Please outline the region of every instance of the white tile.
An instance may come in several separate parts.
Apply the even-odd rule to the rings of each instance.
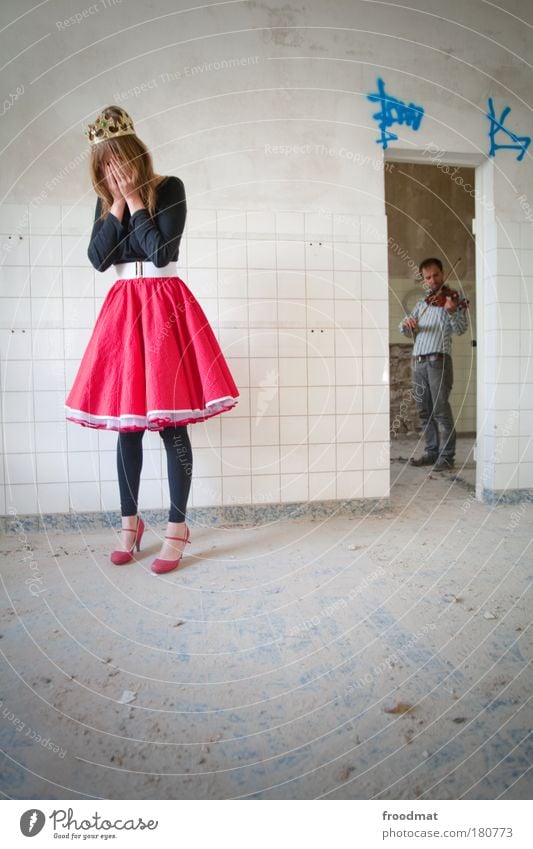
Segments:
[[[252,503],[278,503],[280,499],[280,475],[254,475],[252,478]]]
[[[275,215],[273,212],[265,211],[247,211],[246,216],[247,230],[248,238],[254,234],[262,234],[273,235],[275,232]]]
[[[3,360],[10,360],[31,359],[32,355],[32,334],[29,330],[21,329],[0,329],[0,354]]]
[[[389,413],[389,390],[387,386],[365,386],[363,389],[363,395],[364,413]]]
[[[251,447],[223,446],[220,451],[220,472],[225,479],[229,476],[238,475],[242,476],[251,474]]]
[[[278,323],[280,327],[287,328],[305,328],[307,320],[307,307],[305,302],[287,301],[280,304]]]
[[[307,416],[289,416],[280,418],[279,426],[280,430],[280,444],[285,445],[302,445],[306,444],[308,436],[308,421]]]
[[[306,268],[310,270],[316,270],[333,271],[333,243],[316,240],[313,241],[306,241],[305,246],[305,258]]]
[[[253,475],[264,475],[279,474],[280,470],[280,465],[279,446],[253,446],[251,449],[251,467],[253,471]]]
[[[187,260],[189,269],[194,268],[216,268],[217,264],[217,239],[196,239],[192,237],[188,237],[187,242],[187,252],[188,258]]]
[[[62,295],[62,268],[53,266],[48,267],[40,266],[36,266],[31,269],[31,293],[33,298],[60,298]],[[92,281],[92,272],[89,270],[90,277]]]
[[[281,329],[279,333],[279,356],[282,357],[294,356],[295,357],[307,355],[307,331],[302,328],[288,329]],[[285,310],[285,303],[282,308],[283,313]]]
[[[195,448],[194,453],[194,474],[200,477],[218,477],[221,473],[222,462],[220,448]]]
[[[485,379],[492,383],[497,383],[501,382],[506,383],[516,382],[517,376],[520,370],[520,357],[487,357],[485,361]]]
[[[332,300],[315,300],[307,299],[307,323],[308,327],[313,327],[318,329],[327,328],[333,328],[335,324],[336,302]]]
[[[363,377],[362,366],[363,362],[360,357],[338,357],[335,362],[336,376],[336,385],[348,387],[361,386],[363,382]]]
[[[10,486],[18,484],[29,484],[34,483],[36,478],[35,461],[35,455],[28,453],[23,454],[19,453],[5,455],[4,461],[5,463],[5,479],[6,485]]]
[[[307,501],[309,497],[308,474],[281,474],[281,499],[282,503],[301,502]]]
[[[58,205],[52,205],[47,204],[38,206],[29,205],[29,230],[31,234],[41,234],[45,235],[60,234],[61,230],[61,207]]]
[[[65,398],[65,392],[61,390],[56,391],[34,391],[34,413],[36,422],[42,422],[47,421],[56,422],[64,420],[65,412],[64,408]]]
[[[277,387],[279,383],[278,360],[276,357],[255,357],[250,359],[250,385],[254,387],[261,387],[266,388],[273,387]]]
[[[388,278],[386,272],[374,271],[363,271],[361,275],[362,281],[361,293],[364,300],[381,300],[385,301],[388,297]]]
[[[390,493],[390,473],[388,469],[386,470],[373,470],[364,472],[363,489],[363,494],[365,498],[387,498]]]
[[[388,472],[390,461],[390,456],[389,441],[385,442],[370,442],[364,444],[364,466],[365,470],[378,469],[386,469]]]
[[[49,360],[47,361],[34,361],[33,366],[33,377],[34,385],[36,390],[65,390],[65,372],[63,360]]]
[[[231,235],[246,234],[246,213],[239,210],[223,210],[217,210],[217,232],[219,237],[223,235]]]
[[[256,299],[249,301],[248,308],[248,318],[250,327],[276,327],[278,318],[277,299]]]
[[[222,490],[223,498],[222,502],[224,505],[243,504],[250,504],[252,500],[251,491],[251,477],[247,475],[238,476],[224,477],[222,481]]]
[[[309,450],[307,445],[282,445],[280,448],[280,470],[284,474],[307,473],[309,466]]]
[[[291,301],[302,304],[306,296],[306,275],[304,270],[279,270],[277,273],[277,295],[279,299]],[[285,309],[285,303],[282,308]]]
[[[248,289],[247,274],[245,269],[220,269],[218,273],[218,285],[215,277],[213,287],[213,291],[205,294],[216,294],[218,289],[219,298],[246,298],[248,294]],[[256,277],[260,283],[264,279],[263,275]],[[275,293],[275,283],[273,292]]]
[[[377,328],[388,329],[389,319],[388,302],[384,300],[382,301],[374,300],[376,301],[363,301],[362,306],[362,326],[369,328]]]
[[[354,387],[338,386],[336,389],[335,409],[337,414],[362,414],[363,410],[362,391],[362,387]]]
[[[30,272],[26,267],[4,266],[0,268],[0,297],[5,297],[18,298],[30,296]]]
[[[279,407],[281,415],[304,415],[307,411],[307,391],[305,387],[299,387],[285,388],[281,387],[279,390]]]
[[[31,324],[31,302],[30,298],[16,298],[2,297],[0,300],[0,326],[3,328],[28,328]]]
[[[0,235],[0,266],[29,266],[30,262],[29,236],[14,233],[13,235],[7,234]]]
[[[61,231],[63,235],[73,235],[90,237],[94,220],[94,209],[92,205],[86,205],[78,204],[74,206],[61,205]]]
[[[533,463],[521,463],[518,472],[519,488],[523,489],[526,488],[533,488]]]
[[[325,388],[334,388],[336,376],[335,361],[334,357],[325,357],[323,358],[314,358],[312,362],[312,367],[308,369],[309,374],[307,382],[309,387],[321,386],[323,393]],[[302,386],[305,381],[301,384]]]
[[[221,417],[221,442],[225,447],[234,446],[246,447],[250,444],[250,421],[246,418],[234,418],[230,420],[225,417]]]
[[[276,258],[275,241],[267,239],[265,240],[257,240],[249,239],[247,247],[248,255],[248,269],[276,269]]]
[[[84,427],[70,421],[66,421],[66,431],[67,443],[69,452],[82,452],[97,453],[101,447],[99,442],[100,434],[97,430],[90,428]],[[114,433],[114,441],[116,444],[117,435]]]
[[[192,489],[191,487],[193,505],[196,507],[211,506],[217,506],[222,504],[222,479],[219,477],[211,477],[209,478],[193,478]]]
[[[335,335],[335,351],[337,357],[362,357],[362,330],[359,328],[348,327],[346,328],[337,328]]]
[[[336,424],[335,415],[310,415],[308,421],[308,440],[310,444],[315,444],[322,443],[329,444],[335,442]]]
[[[360,245],[356,243],[342,242],[336,242],[333,249],[334,259],[334,267],[336,272],[345,271],[361,271],[360,250]]]
[[[386,244],[361,244],[361,265],[363,272],[373,271],[376,272],[387,272],[388,266],[388,253]]]
[[[31,236],[30,238],[30,261],[33,269],[37,266],[61,266],[62,262],[61,249],[61,235],[51,236]]]
[[[291,386],[305,386],[308,380],[307,367],[307,360],[303,357],[287,358],[283,357],[279,359],[279,384],[284,387]]]
[[[361,241],[367,243],[382,243],[387,241],[387,215],[376,216],[365,215],[361,217]]]
[[[294,212],[276,212],[276,233],[280,236],[295,235],[303,238],[305,230],[304,217],[304,213]]]
[[[32,298],[32,326],[35,328],[45,329],[52,328],[59,329],[63,327],[63,300],[60,298]]]
[[[94,308],[94,298],[83,298],[64,298],[63,302],[64,312],[64,328],[87,328],[92,329],[95,321]]]
[[[73,236],[67,235],[61,236],[62,262],[63,266],[86,266],[88,261],[87,254],[87,241],[86,237],[77,235]],[[42,264],[57,264],[59,263],[40,263]]]
[[[337,473],[337,498],[341,499],[358,499],[363,497],[363,471],[352,470],[354,471],[341,471]]]
[[[117,281],[117,275],[115,269],[112,267],[103,272],[94,272],[94,293],[96,298],[105,298],[112,287]]]
[[[515,462],[520,461],[520,463],[525,462],[533,462],[533,434],[519,437],[518,451],[515,451],[514,439],[512,437],[505,439],[505,448],[500,452],[499,459],[502,462]]]
[[[333,216],[328,213],[305,213],[305,234],[307,238],[312,237],[316,237],[323,240],[330,240],[333,232]]]
[[[216,210],[212,209],[193,209],[187,209],[187,231],[188,237],[209,236],[216,237],[217,231],[217,217]]]
[[[334,237],[337,241],[339,239],[354,241],[360,241],[360,220],[359,216],[344,214],[333,214],[333,229]]]
[[[365,328],[363,331],[362,344],[363,356],[388,356],[389,347],[388,336],[388,331],[380,329],[373,329]]]
[[[66,359],[73,359],[77,361],[81,360],[91,336],[91,329],[66,329],[64,332],[64,350]],[[52,353],[48,358],[52,358]]]
[[[66,483],[68,478],[67,473],[67,460],[66,455],[59,455],[56,453],[44,453],[36,455],[37,475],[37,480],[39,484],[48,483]]]
[[[9,232],[25,233],[29,233],[29,207],[25,204],[0,204],[0,233],[11,233]]]
[[[311,300],[333,300],[334,294],[334,287],[331,273],[323,274],[308,271],[306,283],[307,293],[307,298]]]
[[[33,422],[30,421],[26,422],[18,422],[10,423],[4,422],[3,426],[4,450],[6,454],[15,453],[31,453],[35,452],[34,431]]]
[[[332,500],[336,499],[336,477],[334,472],[310,472],[309,477],[309,501]]]
[[[251,299],[258,299],[277,300],[277,287],[276,272],[273,270],[260,271],[262,270],[250,270],[248,276],[248,297]]]
[[[362,442],[347,442],[337,444],[337,467],[339,471],[357,471],[364,469],[364,454]]]
[[[3,398],[3,412],[4,422],[29,422],[33,421],[33,394],[28,391],[17,391],[15,392],[5,392]]]
[[[8,360],[3,363],[1,367],[1,376],[0,383],[2,390],[6,392],[13,391],[30,391],[33,386],[33,379],[32,374],[31,361],[27,360]]]
[[[95,482],[99,480],[99,464],[98,455],[93,452],[80,452],[70,451],[68,458],[68,474],[70,482]]]
[[[256,415],[252,415],[250,426],[250,437],[252,445],[277,445],[279,442],[279,419],[278,415],[265,415],[260,414]],[[276,414],[278,407],[276,402]]]
[[[307,354],[309,358],[322,357],[330,357],[335,355],[335,331],[330,328],[320,329],[322,328],[309,328],[307,331]],[[312,362],[309,367],[313,367]]]
[[[250,412],[253,426],[257,429],[258,423],[264,416],[273,417],[279,415],[279,389],[274,385],[256,387],[252,387],[250,391]]]
[[[169,496],[167,490],[164,485],[162,486],[161,480],[148,479],[142,475],[139,490],[139,504],[140,510],[145,509],[163,509],[169,506]]]
[[[519,409],[521,385],[517,383],[513,384],[497,384],[485,383],[486,402],[496,410],[514,410]]]
[[[100,510],[101,505],[99,487],[96,483],[86,482],[71,482],[68,487],[70,504],[70,509],[76,512],[95,511]]]
[[[308,414],[312,416],[318,416],[335,413],[335,393],[333,385],[330,386],[308,387],[307,391],[308,401]]]
[[[510,249],[499,249],[497,253],[497,262],[498,274],[505,275],[516,275],[527,274],[529,269],[525,263],[522,251],[517,251]]]
[[[64,339],[63,330],[59,329],[55,329],[36,328],[32,331],[33,349],[33,355],[36,360],[47,359],[59,359],[63,357],[64,353]]]
[[[336,428],[336,439],[338,443],[357,443],[362,441],[363,437],[363,416],[356,414],[337,415]]]
[[[249,351],[251,357],[262,356],[268,357],[271,356],[277,356],[278,342],[277,332],[274,330],[271,331],[266,329],[257,328],[250,330],[249,336]]]
[[[6,507],[10,510],[16,510],[17,514],[21,515],[38,513],[37,490],[35,484],[21,484],[17,485],[6,486],[5,492],[6,496]]]
[[[48,483],[46,484],[39,484],[37,488],[38,510],[42,514],[57,513],[68,513],[69,509],[69,500],[67,487],[62,483]]]
[[[361,327],[362,319],[362,306],[360,300],[335,300],[335,323],[338,328],[357,328]]]
[[[300,241],[282,240],[278,240],[276,244],[277,262],[277,268],[286,270],[291,269],[302,270],[305,266],[305,255],[304,242]]]
[[[495,464],[493,485],[494,489],[498,490],[517,489],[519,484],[518,471],[518,466],[514,463],[509,464],[503,463]]]
[[[248,358],[249,352],[248,333],[239,328],[221,328],[217,337],[220,345],[226,357],[237,357]]]
[[[218,302],[218,321],[219,327],[236,327],[247,328],[250,324],[248,303],[247,299],[241,298],[220,298]],[[205,304],[209,301],[212,305],[210,309],[211,315],[216,314],[217,304],[213,299],[208,299],[204,298],[202,303]]]
[[[336,469],[336,446],[333,444],[326,445],[322,444],[314,444],[309,446],[309,472],[334,472]]]
[[[365,413],[363,416],[363,438],[365,442],[370,441],[374,442],[387,440],[389,436],[390,422],[388,414]]]
[[[55,422],[42,422],[35,430],[35,450],[38,452],[55,452],[60,453],[67,450],[66,422],[57,423]]]
[[[216,268],[189,268],[187,275],[187,280],[186,285],[196,298],[202,300],[205,298],[216,298],[219,293],[223,296],[233,297],[228,293],[219,288]]]
[[[232,269],[247,268],[247,248],[246,241],[235,239],[219,239],[217,245],[218,268]]]

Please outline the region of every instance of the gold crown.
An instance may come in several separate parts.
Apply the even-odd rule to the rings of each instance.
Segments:
[[[132,119],[121,107],[114,107],[113,112],[118,112],[118,117],[107,110],[98,115],[94,122],[89,124],[84,133],[88,138],[90,144],[92,145],[115,138],[131,134],[136,135]]]

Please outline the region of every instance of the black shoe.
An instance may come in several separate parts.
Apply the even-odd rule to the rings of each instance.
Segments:
[[[440,458],[434,466],[434,471],[439,472],[450,470],[454,468],[454,460],[452,459]]]
[[[412,458],[409,461],[410,465],[417,467],[426,466],[433,466],[438,458],[425,454],[418,459]]]

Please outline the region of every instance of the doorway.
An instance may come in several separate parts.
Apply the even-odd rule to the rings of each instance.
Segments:
[[[385,205],[388,233],[390,393],[391,461],[423,453],[424,443],[411,386],[410,368],[413,342],[399,332],[398,325],[424,294],[417,268],[421,260],[428,257],[441,258],[446,276],[460,257],[446,284],[462,292],[469,301],[469,328],[463,336],[453,336],[453,359],[454,383],[450,398],[457,434],[456,474],[473,487],[475,483],[474,447],[476,434],[476,349],[475,345],[476,251],[474,230],[475,208],[475,169],[470,167],[414,162],[395,161],[385,163]]]

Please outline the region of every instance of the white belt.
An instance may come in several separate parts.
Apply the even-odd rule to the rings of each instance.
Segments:
[[[117,275],[117,279],[130,279],[140,277],[164,277],[177,276],[177,262],[171,262],[162,267],[158,267],[151,262],[143,260],[128,262],[117,264],[114,267]]]

